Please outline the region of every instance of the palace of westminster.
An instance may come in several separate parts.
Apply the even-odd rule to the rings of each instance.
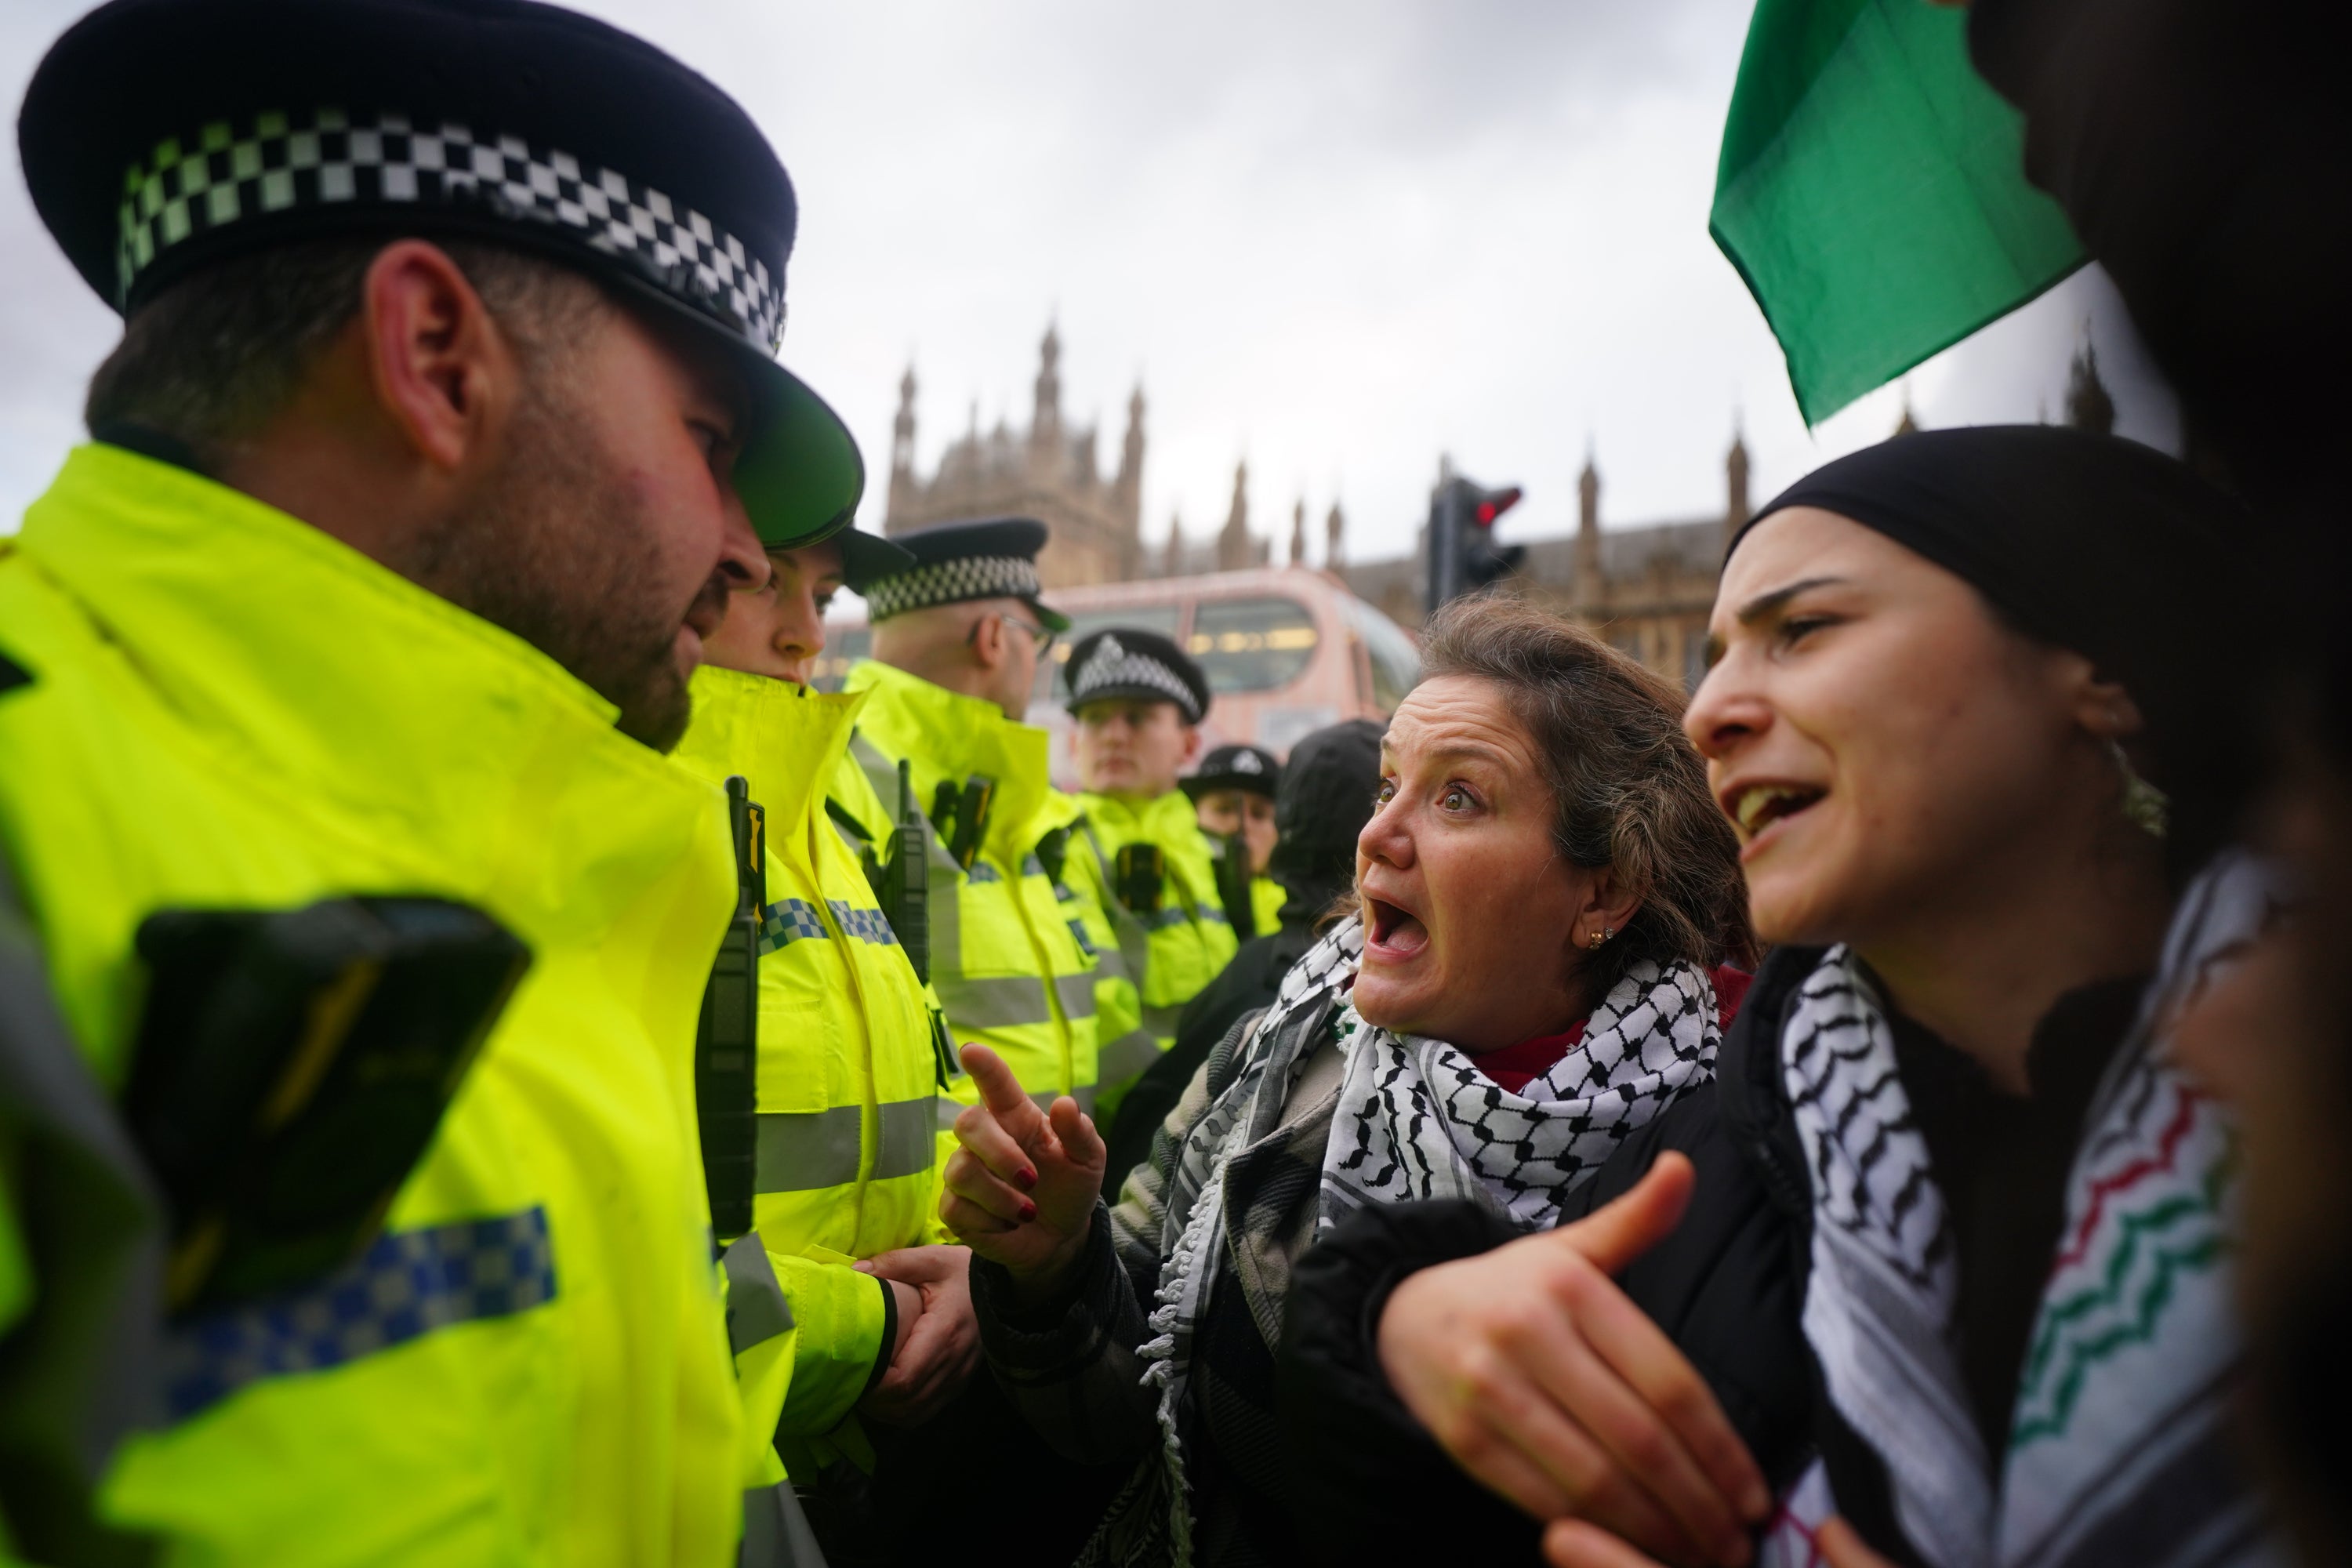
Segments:
[[[1046,589],[1242,569],[1272,563],[1272,542],[1250,531],[1246,463],[1237,466],[1229,515],[1214,539],[1189,542],[1173,519],[1164,546],[1148,548],[1139,535],[1145,404],[1139,386],[1129,397],[1116,472],[1106,475],[1098,461],[1097,428],[1066,424],[1061,409],[1058,336],[1050,327],[1042,342],[1032,422],[1025,432],[972,427],[948,446],[928,479],[914,468],[916,379],[911,367],[901,380],[884,531],[892,533],[957,518],[1018,513],[1044,520],[1053,531],[1039,563]],[[1512,590],[1570,614],[1654,669],[1694,687],[1704,669],[1705,626],[1727,539],[1750,514],[1748,452],[1737,435],[1724,458],[1725,507],[1715,515],[1603,530],[1600,521],[1600,477],[1589,456],[1579,480],[1580,521],[1573,536],[1531,541]],[[1423,619],[1423,563],[1419,555],[1358,563],[1347,560],[1344,517],[1336,504],[1325,519],[1326,566],[1357,594],[1410,629]],[[2112,427],[2114,412],[2087,345],[2076,355],[2065,408],[2067,423],[2103,430]],[[1306,564],[1307,523],[1303,501],[1294,510],[1286,555],[1291,565]],[[1907,408],[1898,430],[1914,427]]]

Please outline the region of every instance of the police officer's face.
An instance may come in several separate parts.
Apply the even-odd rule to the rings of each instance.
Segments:
[[[805,685],[825,644],[824,615],[843,584],[841,552],[837,542],[829,541],[797,550],[770,550],[770,582],[759,587],[740,586],[730,595],[724,621],[706,642],[705,655],[710,664]]]
[[[1275,801],[1254,791],[1229,788],[1203,792],[1196,805],[1198,820],[1203,830],[1220,837],[1244,832],[1250,854],[1253,875],[1263,874],[1276,839]]]
[[[1181,771],[1199,751],[1198,727],[1186,723],[1173,701],[1111,698],[1087,703],[1077,711],[1072,740],[1083,789],[1089,792],[1150,800],[1174,789]]]

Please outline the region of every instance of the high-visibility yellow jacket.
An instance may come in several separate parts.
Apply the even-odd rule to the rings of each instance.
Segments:
[[[697,1142],[690,1050],[701,996],[732,896],[722,796],[614,729],[615,710],[538,651],[282,512],[194,475],[110,446],[84,446],[0,549],[0,653],[24,676],[0,695],[0,842],[41,940],[59,1007],[101,1078],[121,1083],[142,996],[133,931],[163,907],[292,908],[347,893],[433,894],[480,907],[529,944],[533,961],[373,1245],[354,1265],[291,1302],[226,1311],[172,1334],[167,1352],[172,1425],[128,1442],[103,1486],[109,1517],[164,1537],[171,1563],[718,1564],[731,1562],[743,1512],[744,1454]]]
[[[877,812],[862,773],[840,769],[864,695],[824,695],[790,682],[706,666],[693,678],[694,720],[674,757],[694,774],[715,783],[740,773],[766,816],[766,882],[759,971],[755,1222],[799,1335],[780,1430],[788,1437],[819,1436],[839,1425],[884,1364],[885,1284],[849,1265],[882,1252],[940,1239],[936,1142],[939,1050],[926,993],[877,902],[858,857],[828,817],[827,790],[846,787],[850,814]]]
[[[1255,921],[1255,936],[1271,935],[1280,928],[1279,912],[1288,895],[1281,885],[1270,877],[1261,874],[1254,876],[1251,884],[1252,905]]]
[[[926,816],[930,978],[955,1043],[984,1043],[997,1051],[1033,1096],[1043,1102],[1067,1092],[1092,1110],[1096,1081],[1095,961],[1082,912],[1040,859],[1040,843],[1075,817],[1049,784],[1046,732],[1006,719],[999,709],[876,661],[854,666],[845,683],[849,691],[869,693],[851,751],[887,811],[865,826],[878,837],[898,805],[898,763],[909,761],[916,808]],[[975,778],[989,781],[991,798],[985,829],[969,870],[953,860],[927,816],[942,780],[960,786]],[[977,1100],[970,1079],[958,1073],[940,1109],[943,1132],[961,1106]]]
[[[1107,1117],[1125,1090],[1172,1042],[1183,1005],[1218,975],[1239,946],[1221,903],[1214,876],[1218,846],[1199,827],[1192,803],[1181,792],[1171,791],[1141,805],[1109,795],[1085,794],[1076,797],[1083,816],[1071,842],[1067,879],[1087,908],[1091,939],[1107,955],[1096,990],[1103,1040],[1099,1098]],[[1116,871],[1118,850],[1133,843],[1158,847],[1162,870],[1156,894],[1135,909],[1118,896]]]

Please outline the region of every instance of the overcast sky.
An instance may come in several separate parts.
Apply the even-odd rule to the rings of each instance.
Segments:
[[[783,357],[845,412],[877,472],[886,468],[899,374],[911,361],[920,383],[919,450],[925,469],[971,417],[1026,423],[1040,335],[1059,322],[1066,416],[1103,421],[1102,458],[1114,465],[1127,394],[1139,380],[1149,401],[1145,536],[1157,540],[1176,510],[1195,538],[1223,523],[1237,458],[1248,458],[1256,530],[1286,536],[1294,500],[1316,521],[1339,499],[1357,559],[1409,549],[1443,452],[1477,479],[1527,488],[1505,538],[1572,529],[1576,475],[1590,445],[1601,467],[1603,521],[1619,524],[1720,512],[1723,453],[1738,420],[1753,453],[1758,500],[1827,457],[1884,436],[1905,393],[1889,387],[1809,434],[1761,316],[1705,230],[1717,143],[1750,6],[1743,0],[1289,0],[1146,6],[1045,1],[587,0],[581,6],[657,41],[742,100],[778,148],[802,195]],[[0,527],[8,527],[76,437],[81,385],[115,335],[114,319],[73,276],[33,216],[12,151],[0,195]],[[2139,363],[2110,290],[2084,275],[1912,375],[1907,393],[1927,425],[2054,415],[2072,344],[2092,332],[2132,434],[2169,445],[2174,416]],[[13,107],[42,50],[83,4],[11,0],[0,19],[0,80]],[[881,525],[879,483],[863,521]]]

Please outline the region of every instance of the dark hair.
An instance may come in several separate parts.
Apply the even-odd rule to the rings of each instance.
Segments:
[[[388,243],[381,238],[346,237],[257,249],[221,260],[172,285],[130,316],[121,340],[91,378],[84,417],[91,431],[132,425],[173,437],[188,447],[205,469],[217,469],[227,447],[257,433],[286,407],[324,348],[358,314],[366,271]],[[472,240],[439,240],[525,358],[572,340],[600,294],[586,275],[520,251]]]
[[[1588,973],[1596,1003],[1634,962],[1754,964],[1756,955],[1736,835],[1708,793],[1704,762],[1681,728],[1682,691],[1567,618],[1517,600],[1482,597],[1454,601],[1428,623],[1421,647],[1423,677],[1475,676],[1494,681],[1533,739],[1555,801],[1554,843],[1566,861],[1589,870],[1608,868],[1641,903],[1623,932],[1591,955]]]

